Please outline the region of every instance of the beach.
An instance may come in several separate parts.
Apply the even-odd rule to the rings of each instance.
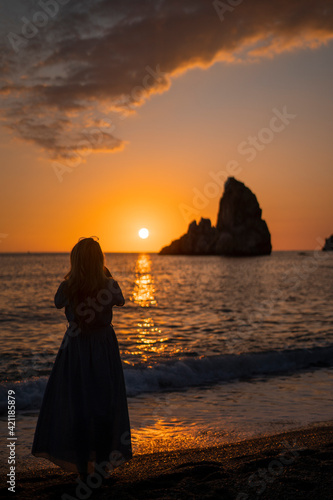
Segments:
[[[77,475],[64,472],[59,468],[52,467],[43,469],[23,469],[16,479],[16,497],[27,499],[56,499],[69,500],[74,498],[127,499],[224,499],[245,500],[249,499],[274,500],[317,499],[328,500],[333,498],[333,422],[327,422],[318,426],[314,425],[305,428],[213,447],[137,455],[114,470],[110,479],[106,479],[100,486],[100,475],[87,482],[90,487],[76,481]],[[2,475],[1,498],[13,498],[13,493],[9,492],[3,482]]]

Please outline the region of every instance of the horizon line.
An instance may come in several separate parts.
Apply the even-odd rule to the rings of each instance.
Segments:
[[[0,255],[13,254],[18,254],[22,255],[31,254],[70,254],[71,250],[67,251],[6,251],[0,252]],[[103,254],[159,254],[160,251],[104,251]],[[294,249],[282,249],[272,250],[272,254],[274,252],[305,252],[322,251],[322,249],[303,249],[298,248]],[[170,254],[168,255],[190,256],[188,257],[195,256],[224,256],[226,255],[204,254],[197,254],[199,255],[191,254]]]

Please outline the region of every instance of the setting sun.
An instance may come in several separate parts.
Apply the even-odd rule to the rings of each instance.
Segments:
[[[145,239],[149,236],[149,232],[148,229],[144,228],[141,228],[138,233],[140,237],[140,238]]]

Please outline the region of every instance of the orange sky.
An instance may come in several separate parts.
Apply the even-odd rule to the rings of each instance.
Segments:
[[[333,232],[332,167],[333,82],[331,28],[319,32],[315,23],[299,36],[286,24],[285,32],[276,33],[269,42],[255,24],[247,37],[231,42],[234,24],[243,14],[235,9],[234,18],[228,21],[229,37],[222,39],[214,54],[197,46],[197,53],[187,54],[185,45],[179,48],[183,60],[172,51],[172,63],[164,53],[171,49],[159,42],[159,32],[151,31],[159,52],[153,58],[147,47],[146,57],[142,57],[142,67],[156,68],[158,60],[166,76],[145,94],[137,87],[128,87],[128,66],[116,83],[110,80],[112,95],[108,96],[103,74],[96,80],[100,93],[85,95],[84,110],[76,111],[66,104],[70,86],[68,81],[59,87],[59,65],[68,63],[69,55],[59,53],[49,68],[35,59],[35,73],[22,69],[17,62],[15,77],[9,72],[3,80],[3,125],[0,136],[2,189],[1,202],[0,251],[69,251],[81,236],[98,235],[104,252],[156,251],[185,232],[191,220],[209,217],[215,225],[223,184],[214,187],[212,176],[227,177],[227,165],[232,161],[237,165],[235,177],[246,184],[256,195],[271,233],[273,250],[313,249]],[[18,95],[13,82],[27,82],[39,89],[35,97],[21,87]],[[7,43],[8,62],[25,56],[23,47],[18,55],[11,53]],[[143,226],[150,230],[149,238],[141,241],[137,232]],[[133,103],[115,107],[123,95],[131,96]],[[184,30],[200,29],[187,25],[187,18],[183,16]],[[213,10],[208,17],[220,23],[217,13]],[[272,121],[285,110],[288,118]],[[83,60],[78,49],[72,60]],[[140,75],[138,83],[148,74],[146,69]],[[101,57],[100,68],[109,60]],[[184,206],[191,216],[184,217]],[[84,68],[81,78],[88,78]],[[256,39],[256,50],[250,50]],[[75,151],[75,159],[68,158]],[[125,89],[121,94],[122,81]]]

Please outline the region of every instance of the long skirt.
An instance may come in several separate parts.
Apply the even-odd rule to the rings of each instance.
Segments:
[[[112,325],[97,327],[74,335],[69,326],[66,332],[54,363],[45,391],[36,428],[32,449],[32,454],[37,457],[44,457],[68,471],[85,474],[94,472],[96,465],[111,470],[132,458],[131,436],[125,383],[117,339]]]

